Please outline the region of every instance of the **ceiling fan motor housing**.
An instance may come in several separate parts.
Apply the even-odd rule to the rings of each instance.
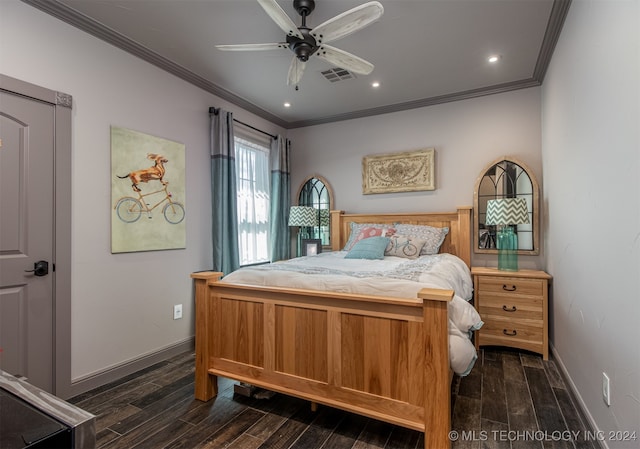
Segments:
[[[314,37],[310,33],[310,29],[306,27],[298,27],[304,38],[303,40],[294,36],[287,36],[286,40],[290,48],[299,60],[304,62],[308,61],[309,57],[315,53],[319,48]]]

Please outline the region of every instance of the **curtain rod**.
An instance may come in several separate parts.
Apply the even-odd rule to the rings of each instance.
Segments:
[[[276,139],[277,137],[278,136],[274,135],[250,125],[234,118],[233,117],[233,121],[245,126],[255,131],[266,135],[272,137],[270,138]],[[214,107],[210,107],[209,109],[209,113],[213,113],[215,115],[219,114],[218,113],[219,109]]]

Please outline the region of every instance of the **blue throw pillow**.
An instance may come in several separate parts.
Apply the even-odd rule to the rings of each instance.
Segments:
[[[384,253],[390,240],[388,237],[377,236],[363,239],[357,242],[344,258],[349,259],[366,259],[371,260],[384,258]]]

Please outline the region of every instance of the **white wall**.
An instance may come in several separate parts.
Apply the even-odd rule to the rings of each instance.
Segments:
[[[0,70],[3,74],[73,96],[73,151],[72,334],[72,379],[77,380],[188,340],[193,336],[192,288],[189,272],[211,268],[211,210],[210,205],[209,106],[224,107],[234,111],[235,117],[272,133],[283,133],[283,130],[118,49],[16,0],[1,0],[0,5]],[[159,251],[113,255],[110,251],[110,222],[112,213],[110,167],[110,125],[119,126],[183,143],[186,147],[186,170],[187,248],[183,250]],[[173,304],[183,303],[183,320],[172,320]]]
[[[635,431],[639,440],[627,442],[606,441],[610,448],[637,448],[640,444],[640,264],[640,37],[640,9],[638,1],[596,1],[574,0],[572,4],[543,86],[543,165],[545,176],[544,199],[547,205],[546,262],[553,279],[551,339],[556,352],[572,380],[597,427],[602,430]],[[601,388],[603,371],[611,378],[611,406],[607,407],[602,398]]]
[[[529,165],[542,186],[540,98],[540,87],[522,90],[378,116],[291,130],[287,133],[292,141],[292,197],[296,193],[301,183],[312,174],[319,174],[325,177],[335,193],[335,208],[351,212],[410,212],[419,211],[434,212],[454,210],[458,206],[472,206],[475,181],[486,165],[502,156],[514,157]],[[428,192],[362,195],[362,157],[368,155],[409,151],[433,146],[436,151],[436,190]],[[537,256],[519,256],[521,268],[542,268],[542,258]],[[472,255],[475,265],[497,266],[496,255]]]

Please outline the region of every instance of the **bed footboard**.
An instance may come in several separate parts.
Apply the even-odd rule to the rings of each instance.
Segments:
[[[213,272],[192,273],[195,284],[196,316],[196,364],[195,395],[198,400],[207,401],[217,394],[216,376],[222,376],[413,429],[425,432],[425,448],[449,448],[450,415],[450,388],[447,303],[454,296],[451,290],[422,289],[416,299],[402,299],[283,288],[257,287],[220,282],[221,273]]]

